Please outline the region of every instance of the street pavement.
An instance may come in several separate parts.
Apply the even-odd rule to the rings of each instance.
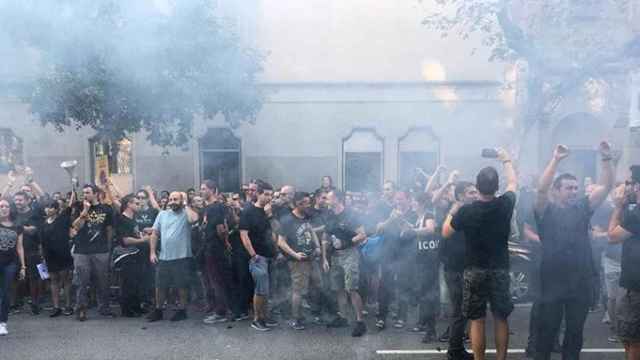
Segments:
[[[410,333],[405,330],[391,329],[379,332],[374,328],[372,315],[368,317],[368,332],[363,338],[351,338],[351,328],[333,329],[310,325],[306,330],[298,331],[290,329],[282,318],[280,327],[266,333],[257,332],[249,327],[250,321],[210,325],[202,323],[203,314],[191,310],[189,320],[176,323],[165,321],[149,323],[142,319],[118,318],[103,318],[91,312],[88,321],[81,323],[70,317],[49,318],[46,312],[38,316],[22,313],[9,317],[9,336],[0,337],[0,360],[29,360],[142,359],[146,360],[159,359],[268,359],[272,360],[305,359],[369,359],[382,360],[445,359],[446,345],[440,343],[425,345],[420,342],[422,335]],[[607,338],[609,334],[607,326],[601,323],[602,311],[590,314],[585,333],[585,349],[607,349],[620,352],[621,345],[608,343]],[[527,337],[529,305],[517,306],[511,318],[512,332],[510,348],[522,351],[526,344]],[[608,353],[597,352],[582,354],[584,360],[604,360],[625,358],[622,353]],[[408,353],[398,355],[397,350],[413,352],[443,350],[442,354]],[[509,359],[524,359],[524,353],[509,354]],[[492,338],[489,334],[487,349],[494,349]],[[438,331],[444,330],[447,326],[442,321],[438,326]],[[488,334],[492,333],[492,322],[487,321]],[[382,350],[392,353],[378,353]]]

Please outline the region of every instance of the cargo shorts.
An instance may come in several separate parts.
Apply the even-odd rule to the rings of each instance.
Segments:
[[[463,312],[465,317],[471,320],[477,320],[485,317],[487,303],[490,304],[492,313],[499,318],[506,320],[514,308],[510,293],[510,278],[509,271],[504,269],[488,269],[472,268],[464,270]]]
[[[291,278],[292,292],[299,295],[303,296],[308,294],[310,285],[312,283],[318,287],[321,282],[321,275],[319,266],[317,261],[310,260],[306,261],[298,261],[292,260],[288,262]]]
[[[617,335],[624,344],[635,344],[640,343],[640,292],[621,288],[616,307],[616,325]]]
[[[343,290],[350,291],[357,291],[359,287],[359,269],[360,255],[358,249],[354,247],[335,251],[332,257],[332,262],[330,270],[331,286],[333,291]]]

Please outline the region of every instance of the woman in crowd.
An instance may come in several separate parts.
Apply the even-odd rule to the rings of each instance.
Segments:
[[[73,259],[71,254],[69,233],[71,226],[71,207],[62,210],[61,201],[51,200],[44,204],[43,208],[45,212],[46,218],[40,230],[44,258],[50,275],[52,300],[54,308],[49,317],[57,317],[63,314],[68,316],[73,314],[73,310],[71,306],[71,274],[73,267]],[[65,307],[63,311],[60,305],[60,291],[64,290]]]
[[[16,225],[14,221],[16,212],[15,207],[11,201],[6,199],[1,199],[0,202],[0,336],[8,335],[8,330],[7,326],[9,307],[9,300],[10,284],[14,279],[17,271],[19,271],[19,279],[24,280],[26,273],[26,268],[24,254],[22,229]]]
[[[142,313],[141,304],[144,298],[145,285],[144,282],[144,264],[147,259],[145,255],[149,253],[149,235],[145,235],[139,228],[135,216],[138,211],[140,206],[140,202],[132,193],[122,198],[120,215],[117,222],[116,238],[121,249],[117,257],[114,255],[114,262],[121,268],[122,282],[122,287],[120,303],[123,317],[139,317]]]
[[[329,192],[336,189],[334,185],[333,186],[333,181],[331,176],[323,176],[321,180],[321,187],[315,191]]]

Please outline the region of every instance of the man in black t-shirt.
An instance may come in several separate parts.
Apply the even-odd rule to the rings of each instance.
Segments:
[[[323,270],[330,273],[333,288],[337,293],[338,304],[342,314],[347,314],[347,294],[349,295],[356,317],[356,321],[352,333],[352,337],[361,337],[366,331],[366,326],[363,319],[363,302],[358,290],[360,273],[359,264],[360,254],[356,246],[367,240],[361,220],[349,209],[345,208],[345,193],[336,190],[329,193],[328,200],[332,213],[327,220],[325,232],[322,243]],[[338,315],[328,326],[333,327],[339,327],[348,324],[346,319]],[[329,248],[333,249],[330,266],[327,255]]]
[[[257,199],[254,204],[250,204],[241,212],[239,227],[242,243],[250,258],[249,269],[255,285],[253,302],[254,312],[254,320],[251,325],[257,331],[269,331],[270,327],[277,326],[276,322],[270,321],[267,317],[267,299],[269,295],[269,261],[275,256],[274,243],[269,218],[273,215],[264,209],[270,203],[273,195],[273,187],[268,183],[261,181],[256,181],[256,187]]]
[[[465,240],[463,232],[456,232],[448,239],[444,239],[440,244],[440,254],[444,267],[444,275],[449,297],[450,305],[449,328],[449,345],[446,357],[450,360],[469,360],[473,359],[473,355],[467,353],[464,347],[464,335],[466,327],[467,319],[463,314],[464,271],[465,255]],[[455,206],[459,208],[465,205],[469,205],[478,199],[479,194],[475,185],[470,182],[464,181],[460,181],[455,184],[454,194],[456,200],[459,204]]]
[[[109,307],[108,277],[109,267],[109,259],[113,230],[113,215],[111,207],[98,202],[98,191],[96,185],[86,184],[83,189],[84,202],[82,211],[77,219],[73,222],[72,226],[76,234],[74,238],[74,262],[77,287],[76,313],[78,320],[83,321],[87,320],[88,288],[94,278],[98,296],[100,314],[107,316],[113,315]]]
[[[495,195],[499,188],[499,178],[495,167],[486,167],[477,174],[476,186],[479,192],[479,200],[467,205],[454,204],[443,225],[443,237],[448,241],[457,232],[463,232],[465,241],[464,292],[463,310],[466,317],[471,320],[471,339],[475,359],[483,360],[485,353],[485,340],[484,333],[486,310],[486,304],[490,303],[495,322],[496,356],[497,360],[505,360],[507,353],[509,333],[507,319],[513,309],[510,292],[508,241],[511,231],[511,220],[516,200],[517,178],[513,165],[507,152],[502,149],[497,149],[499,160],[503,163],[507,184],[505,193],[497,198]]]
[[[225,219],[226,217],[226,212],[224,204],[218,200],[218,192],[216,184],[211,180],[205,180],[201,185],[200,189],[206,205],[204,212],[203,226],[205,227],[204,235],[205,239],[205,258],[207,282],[209,286],[208,292],[214,295],[215,301],[214,313],[203,320],[207,324],[221,323],[228,321],[227,314],[230,307],[230,300],[229,296],[230,292],[231,273],[227,257],[230,246],[228,239],[228,231]]]
[[[13,197],[17,212],[15,221],[17,226],[21,226],[24,230],[23,235],[23,241],[24,253],[27,269],[26,273],[31,300],[31,311],[34,316],[40,313],[40,290],[42,283],[37,267],[39,263],[43,262],[41,251],[41,240],[39,235],[39,231],[43,222],[43,218],[38,210],[31,207],[32,201],[27,193],[19,191]]]
[[[561,161],[569,155],[569,150],[566,146],[558,145],[540,180],[535,206],[535,212],[542,249],[541,268],[540,317],[538,323],[538,339],[535,359],[544,360],[549,359],[562,318],[566,318],[566,330],[564,338],[563,357],[573,359],[579,358],[583,342],[583,330],[589,309],[593,302],[594,277],[597,273],[593,263],[590,232],[590,221],[594,212],[606,198],[612,187],[614,180],[610,145],[602,141],[600,148],[602,174],[599,184],[593,189],[588,197],[578,195],[579,186],[577,178],[570,174],[562,174],[553,180]],[[553,187],[553,201],[549,201],[549,190]]]
[[[310,205],[311,200],[309,194],[305,192],[296,192],[293,198],[294,208],[292,212],[280,220],[280,231],[278,235],[278,245],[288,259],[288,265],[290,270],[292,286],[291,293],[292,316],[291,327],[296,330],[301,330],[305,329],[301,316],[300,309],[303,296],[308,294],[310,283],[314,283],[316,287],[320,282],[320,269],[315,259],[321,255],[319,241],[306,214],[306,210]]]
[[[636,205],[640,197],[640,166],[632,166],[632,178],[627,188],[623,185],[616,189],[614,196],[615,208],[610,221],[608,229],[609,241],[613,244],[622,243],[622,254],[620,284],[621,289],[616,304],[616,320],[617,333],[620,339],[624,343],[627,359],[640,359],[640,230],[640,208]]]
[[[383,254],[380,264],[382,274],[378,291],[379,303],[379,308],[376,326],[379,330],[385,329],[388,312],[393,292],[397,288],[399,311],[394,327],[403,328],[407,320],[408,306],[413,286],[415,267],[415,261],[407,261],[407,259],[415,259],[416,250],[415,243],[415,232],[411,232],[417,221],[417,215],[411,208],[411,202],[407,191],[395,191],[394,196],[394,208],[387,219],[378,225],[378,229],[384,235]]]

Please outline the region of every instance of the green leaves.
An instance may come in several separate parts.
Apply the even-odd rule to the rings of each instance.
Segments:
[[[30,29],[11,28],[15,43],[36,48],[40,57],[40,72],[32,82],[32,90],[25,100],[31,103],[31,109],[43,125],[50,124],[57,130],[88,127],[96,130],[100,137],[116,140],[145,129],[151,143],[163,146],[183,146],[189,142],[195,117],[213,118],[221,113],[231,126],[254,121],[261,106],[262,96],[256,84],[256,77],[262,70],[263,56],[254,50],[244,47],[231,25],[222,20],[211,1],[187,0],[173,3],[169,13],[156,11],[144,0],[125,2],[106,0],[94,1],[71,0],[58,2],[26,3],[6,7],[0,20],[14,16],[28,17]]]

